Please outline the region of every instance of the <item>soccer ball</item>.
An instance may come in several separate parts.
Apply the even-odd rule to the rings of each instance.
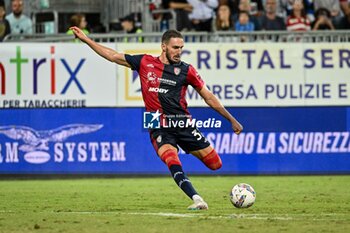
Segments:
[[[238,183],[240,184],[236,184],[232,189],[230,193],[230,200],[232,203],[236,208],[247,208],[253,205],[255,201],[256,197],[256,194],[252,186],[248,184],[244,183]]]

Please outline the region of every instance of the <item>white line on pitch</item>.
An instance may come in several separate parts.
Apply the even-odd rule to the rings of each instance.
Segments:
[[[277,216],[279,215],[262,214],[235,214],[216,216],[209,216],[202,214],[189,214],[167,213],[161,213],[163,212],[155,213],[150,213],[144,212],[146,213],[138,212],[130,212],[128,213],[121,213],[119,214],[132,215],[150,215],[155,216],[176,217],[191,218],[200,217],[214,219],[246,219],[267,220],[299,220],[304,219],[302,218],[306,216],[303,214],[294,214],[294,216],[286,215]],[[331,220],[329,219],[314,218],[310,220],[317,221],[322,221]],[[337,220],[344,221],[347,219],[334,219]],[[327,215],[334,216],[334,214],[325,214],[327,217]],[[311,215],[309,216],[313,216],[317,217],[317,215]]]
[[[49,211],[50,213],[59,214],[84,214],[95,215],[93,214],[107,215],[111,214],[116,215],[142,215],[167,217],[190,218],[197,218],[220,219],[244,219],[267,220],[302,220],[306,217],[314,217],[308,220],[317,221],[327,221],[331,220],[346,221],[350,219],[347,218],[348,214],[344,213],[330,213],[308,214],[304,213],[280,214],[263,214],[265,213],[257,214],[238,214],[216,215],[212,216],[201,213],[181,213],[159,212],[129,212],[107,211],[65,211],[61,210],[59,211]],[[0,213],[11,213],[13,214],[18,213],[11,210],[0,210]],[[318,218],[321,217],[328,217],[343,216],[346,218]]]
[[[161,213],[163,212],[157,213],[139,213],[136,212],[132,213],[123,213],[121,214],[134,215],[150,215],[155,216],[176,217],[191,218],[200,217],[212,219],[248,219],[265,220],[269,219],[280,220],[291,220],[295,219],[291,217],[284,217],[276,216],[264,215],[264,216],[257,214],[248,214],[250,215],[242,214],[221,215],[217,216],[209,216],[202,214],[187,214],[167,213]]]

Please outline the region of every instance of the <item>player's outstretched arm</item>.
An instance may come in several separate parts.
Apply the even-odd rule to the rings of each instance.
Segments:
[[[104,46],[96,42],[91,39],[86,35],[85,35],[83,31],[77,27],[76,28],[75,26],[70,28],[73,32],[76,38],[80,39],[81,41],[85,43],[98,54],[104,58],[110,61],[127,67],[131,67],[127,61],[126,62],[124,54],[118,52],[110,48]]]
[[[228,120],[230,121],[233,129],[236,134],[240,134],[243,129],[242,125],[229,113],[216,96],[209,90],[206,88],[205,84],[201,90],[197,90],[198,92],[204,100],[208,105],[219,113]]]

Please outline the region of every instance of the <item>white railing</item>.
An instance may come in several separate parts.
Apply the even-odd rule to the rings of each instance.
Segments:
[[[327,42],[350,42],[350,30],[337,30],[335,31],[321,31],[299,32],[277,31],[263,31],[240,33],[242,32],[215,32],[211,33],[203,32],[188,32],[182,33],[186,42],[204,42],[243,43],[262,42],[297,43],[304,42],[302,43]],[[115,42],[136,41],[141,37],[143,38],[143,42],[159,42],[163,33],[155,32],[153,33],[143,33],[133,34],[119,33],[97,34],[90,34],[89,37],[98,42]],[[66,34],[55,34],[47,35],[43,34],[19,35],[13,35],[11,34],[5,37],[4,42],[73,42],[73,37]],[[124,39],[128,37],[128,41]]]

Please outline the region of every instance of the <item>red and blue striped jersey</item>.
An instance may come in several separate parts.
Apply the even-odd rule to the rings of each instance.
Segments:
[[[166,115],[189,115],[187,104],[185,97],[188,85],[190,85],[197,89],[202,89],[204,82],[193,66],[183,62],[176,64],[163,64],[158,57],[154,57],[150,55],[142,54],[144,55],[130,55],[126,54],[125,57],[126,61],[131,65],[132,70],[136,70],[139,74],[142,94],[146,109],[149,112],[154,112],[158,111]]]

